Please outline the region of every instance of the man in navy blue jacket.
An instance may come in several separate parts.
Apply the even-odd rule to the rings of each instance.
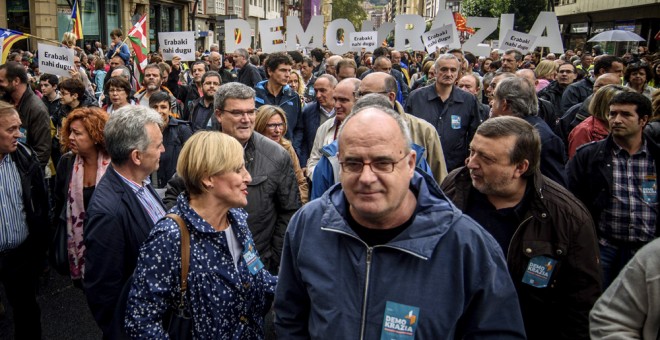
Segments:
[[[339,135],[339,163],[341,167],[340,183],[333,186],[318,199],[307,204],[293,216],[286,232],[275,302],[275,327],[281,339],[425,339],[483,338],[524,339],[525,333],[517,296],[500,249],[495,240],[473,220],[464,216],[444,195],[432,177],[415,169],[417,154],[411,148],[412,141],[406,122],[393,109],[370,106],[349,115],[342,125]]]
[[[566,180],[564,172],[564,166],[566,162],[566,156],[564,144],[558,136],[554,133],[543,119],[538,116],[538,100],[535,93],[534,85],[528,80],[524,78],[517,77],[511,73],[504,73],[495,77],[492,81],[498,85],[493,93],[493,98],[491,107],[492,117],[505,116],[515,116],[521,118],[534,126],[540,135],[542,144],[540,169],[542,174],[566,188]]]
[[[258,83],[255,88],[256,94],[255,101],[256,109],[263,105],[272,105],[277,106],[285,111],[287,120],[287,132],[285,137],[292,142],[297,155],[301,155],[300,148],[300,142],[302,138],[303,129],[302,124],[302,102],[298,93],[289,86],[288,82],[291,72],[293,61],[289,55],[285,53],[274,53],[269,55],[265,62],[265,66],[269,79]]]
[[[159,114],[152,109],[139,106],[127,106],[112,114],[105,127],[104,134],[108,152],[112,161],[105,174],[99,182],[89,203],[85,225],[84,241],[86,248],[83,284],[89,307],[105,338],[115,338],[113,333],[123,322],[123,317],[114,315],[124,285],[135,269],[140,246],[144,242],[153,226],[165,213],[165,208],[156,192],[150,183],[150,174],[158,170],[160,157],[164,150],[161,130],[162,120]]]

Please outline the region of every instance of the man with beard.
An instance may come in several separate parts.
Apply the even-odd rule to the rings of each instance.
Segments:
[[[20,128],[23,136],[20,140],[33,148],[43,169],[46,167],[49,161],[51,149],[51,139],[50,120],[48,111],[45,105],[34,93],[28,85],[28,75],[24,68],[21,64],[14,62],[8,62],[0,66],[0,97],[16,106],[22,124]]]
[[[181,71],[181,58],[176,58],[172,60],[172,71],[169,75],[167,82],[167,87],[171,90],[175,97],[183,103],[184,110],[195,100],[201,97],[203,92],[202,87],[202,77],[208,69],[206,65],[203,61],[196,61],[192,64],[190,72],[192,76],[192,83],[188,84],[179,84],[179,78]],[[183,116],[182,119],[186,119]]]
[[[172,105],[172,112],[175,117],[179,117],[181,113],[176,97],[172,93],[166,86],[162,86],[162,79],[161,70],[157,63],[153,63],[146,66],[144,70],[143,88],[136,93],[134,97],[139,105],[146,107],[149,107],[149,97],[154,93],[158,91],[164,91],[170,94],[170,98]]]
[[[213,106],[214,96],[221,83],[219,72],[209,71],[202,76],[201,80],[203,96],[195,100],[188,106],[184,112],[183,119],[190,122],[192,131],[194,132],[205,129],[212,129],[212,118],[214,110]]]
[[[454,170],[442,183],[443,192],[453,201],[456,206],[490,232],[504,252],[509,272],[517,291],[528,339],[588,339],[588,313],[601,292],[601,280],[595,231],[591,217],[582,203],[562,186],[542,175],[540,171],[541,139],[536,128],[521,118],[510,116],[489,118],[480,125],[470,144],[470,153],[465,166]],[[502,81],[498,87],[512,79],[527,82],[518,78],[510,78]],[[561,325],[556,328],[547,325]]]

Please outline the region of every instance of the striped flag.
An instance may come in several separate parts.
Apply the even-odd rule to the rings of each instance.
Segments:
[[[475,34],[475,30],[471,27],[467,27],[467,20],[458,12],[453,12],[453,15],[457,30],[462,32],[466,32],[470,34]]]
[[[0,62],[1,64],[5,63],[8,55],[14,43],[21,40],[25,39],[29,36],[26,34],[21,32],[3,28],[0,28],[0,39],[2,39],[2,54]]]
[[[72,11],[71,18],[73,27],[72,32],[75,36],[76,36],[77,40],[83,40],[82,17],[79,7],[80,5],[78,0],[75,0]]]
[[[128,38],[130,39],[132,47],[135,53],[135,63],[137,71],[139,71],[140,75],[139,79],[141,84],[142,76],[144,73],[144,69],[148,63],[147,56],[149,52],[147,32],[146,23],[147,14],[145,13],[137,23],[133,27],[128,34]]]

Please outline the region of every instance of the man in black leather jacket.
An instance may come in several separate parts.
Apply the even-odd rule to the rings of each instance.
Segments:
[[[252,178],[252,182],[248,184],[248,203],[245,209],[248,213],[248,226],[253,235],[256,247],[266,268],[273,274],[277,274],[283,245],[283,238],[290,218],[301,206],[298,186],[290,156],[280,145],[254,131],[255,109],[255,90],[237,82],[221,85],[215,96],[215,118],[213,127],[237,139],[244,147],[245,166]],[[183,180],[175,175],[168,184],[164,202],[169,208],[174,204],[179,193],[184,190]]]

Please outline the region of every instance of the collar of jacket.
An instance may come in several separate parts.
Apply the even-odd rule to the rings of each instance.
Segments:
[[[457,90],[456,86],[452,85],[452,89],[450,95],[445,103],[464,103],[464,97],[461,95],[464,93],[468,95],[472,95],[466,92],[461,90]],[[428,87],[426,98],[429,101],[436,99],[440,99],[435,88],[435,83],[427,86]]]
[[[544,221],[547,219],[547,209],[544,203],[545,198],[544,195],[544,189],[546,184],[545,179],[539,168],[537,170],[528,182],[534,186],[532,201],[530,204],[530,208],[525,214],[525,218],[533,214],[537,220]],[[465,194],[459,196],[463,198],[461,202],[457,202],[459,206],[465,209],[468,201],[468,197],[472,184],[467,166],[463,166],[456,177],[455,190]]]
[[[411,189],[417,193],[416,217],[410,226],[387,244],[377,247],[385,247],[394,248],[421,258],[430,259],[438,243],[445,233],[462,217],[463,213],[454,206],[444,194],[431,176],[421,171],[416,170],[410,184]],[[325,230],[350,235],[354,238],[359,239],[358,235],[346,224],[347,204],[340,182],[329,189],[322,197],[325,208],[320,224]]]
[[[13,152],[4,157],[11,157],[15,163],[20,175],[22,176],[32,171],[32,168],[39,165],[39,163],[34,152],[28,145],[18,142],[17,149]]]
[[[263,93],[267,96],[268,95],[274,96],[267,90],[267,82],[270,80],[263,80],[256,84],[255,89],[266,91]],[[275,96],[276,97],[280,95],[283,95],[288,97],[292,95],[292,91],[291,87],[287,84],[281,88],[281,89],[280,93],[276,95]]]

